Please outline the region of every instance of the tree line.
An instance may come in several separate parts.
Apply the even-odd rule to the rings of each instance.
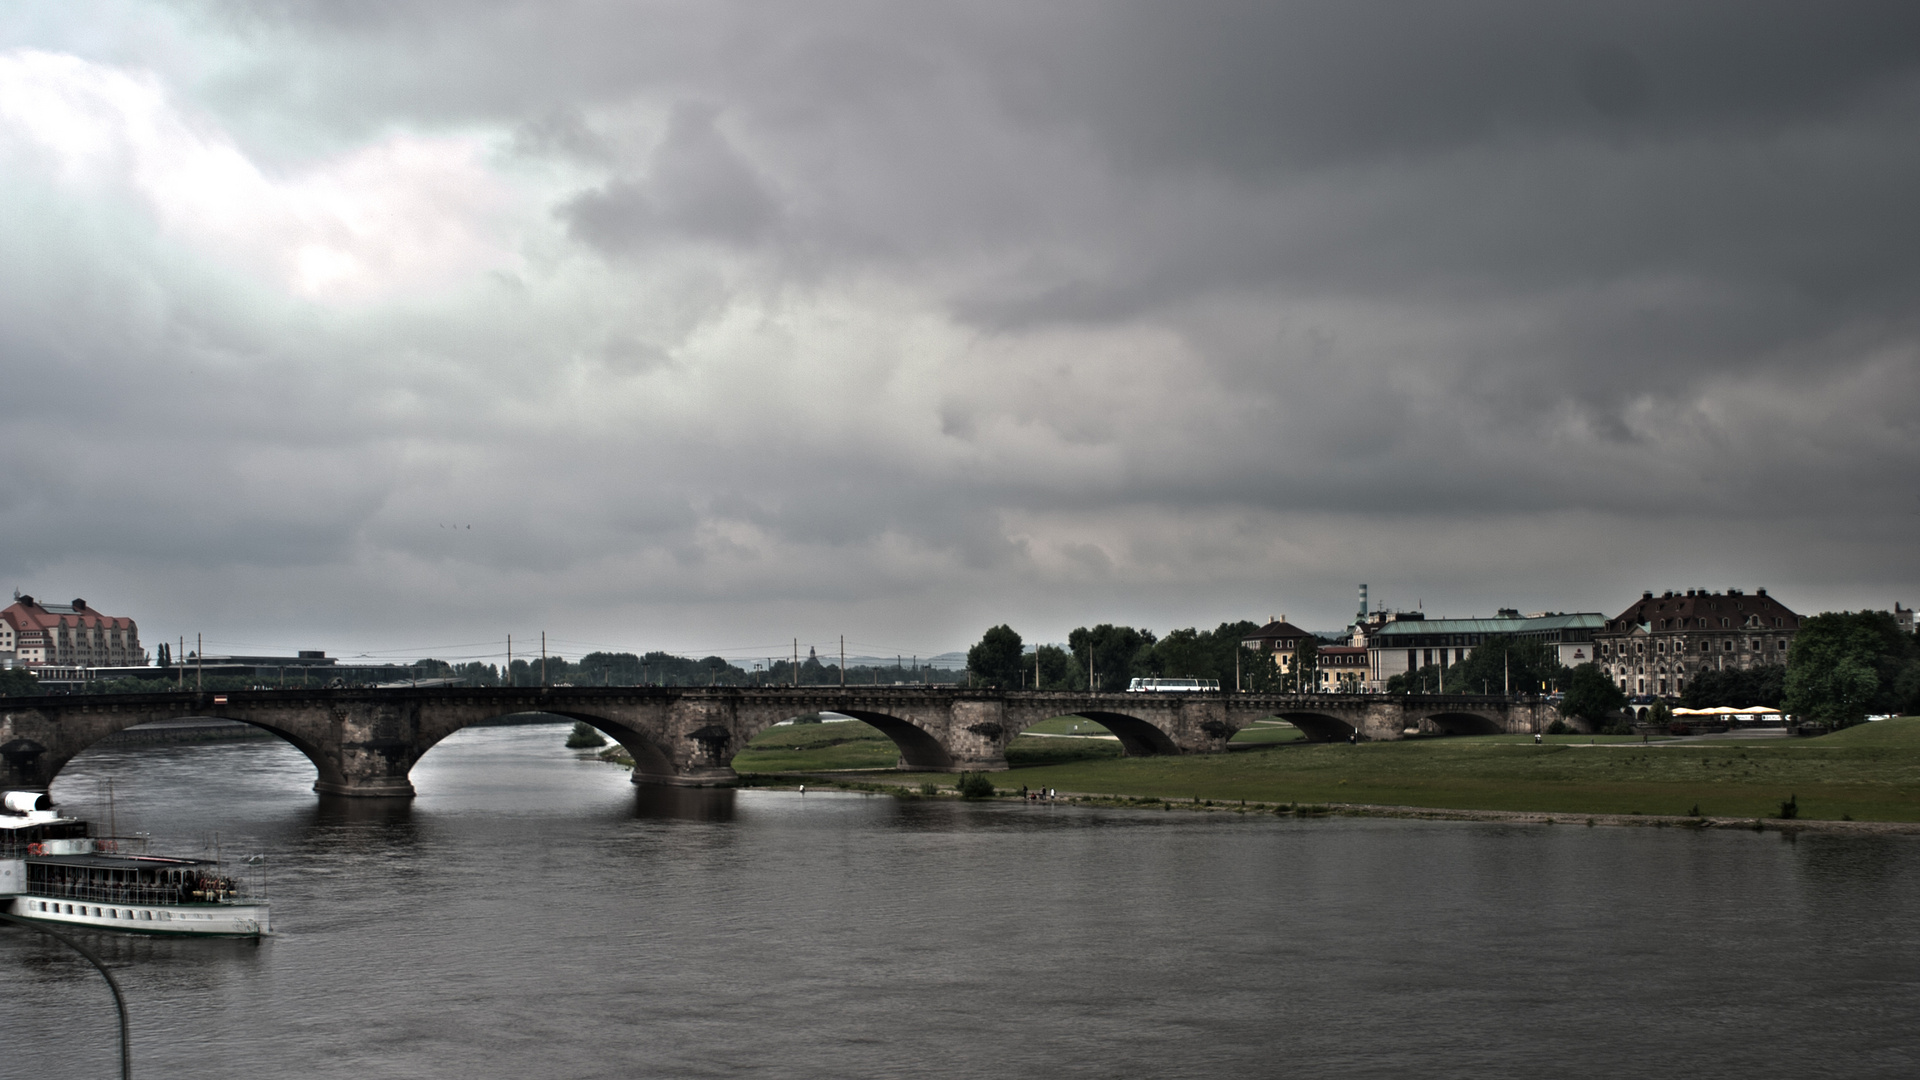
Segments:
[[[1259,626],[1242,620],[1205,631],[1194,628],[1170,631],[1163,638],[1146,629],[1106,624],[1072,630],[1066,648],[1047,644],[1026,652],[1022,637],[1008,625],[992,626],[968,652],[967,673],[976,684],[1012,689],[1119,692],[1137,677],[1186,677],[1217,680],[1223,688],[1282,693],[1318,689],[1316,655],[1323,642],[1309,640],[1293,655],[1293,672],[1284,672],[1269,654],[1242,645]],[[1903,631],[1888,611],[1827,612],[1804,620],[1784,665],[1702,672],[1691,677],[1680,702],[1691,708],[1768,706],[1805,721],[1843,727],[1874,715],[1920,715],[1920,632]],[[1384,688],[1387,693],[1499,694],[1560,694],[1561,713],[1600,723],[1624,713],[1628,695],[1594,662],[1571,668],[1560,664],[1554,644],[1496,634],[1483,640],[1462,662],[1444,668],[1434,664],[1388,678]]]
[[[1224,689],[1238,685],[1251,692],[1283,692],[1298,686],[1312,687],[1304,674],[1284,675],[1268,654],[1242,644],[1260,627],[1256,623],[1241,621],[1221,624],[1213,630],[1175,629],[1161,636],[1148,629],[1108,624],[1077,628],[1069,633],[1066,647],[1047,643],[1027,652],[1023,638],[1008,625],[992,626],[968,652],[967,673],[975,684],[1010,689],[1123,692],[1134,678],[1193,678],[1217,681]]]

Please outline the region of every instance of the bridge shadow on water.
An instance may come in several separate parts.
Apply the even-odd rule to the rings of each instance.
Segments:
[[[655,784],[634,785],[633,818],[647,820],[725,823],[736,819],[736,788],[694,788]]]

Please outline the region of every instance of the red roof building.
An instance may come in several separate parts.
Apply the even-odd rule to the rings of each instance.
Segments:
[[[144,665],[146,661],[133,618],[104,615],[77,598],[70,604],[41,604],[31,596],[17,595],[13,604],[0,612],[0,659],[12,658],[16,664],[29,667],[50,666],[99,667]]]

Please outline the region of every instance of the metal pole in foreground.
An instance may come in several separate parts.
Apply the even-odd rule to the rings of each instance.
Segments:
[[[124,996],[119,985],[111,972],[99,957],[75,940],[65,934],[27,919],[0,912],[0,920],[18,925],[52,936],[71,947],[93,965],[105,979],[112,993],[118,1014],[120,1039],[121,1073],[122,1080],[131,1080],[130,1032]]]

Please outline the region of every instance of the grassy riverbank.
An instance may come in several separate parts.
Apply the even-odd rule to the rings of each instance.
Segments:
[[[896,744],[876,729],[858,720],[777,726],[760,734],[734,759],[733,766],[739,773],[816,772],[893,769],[900,755]],[[1092,760],[1119,759],[1123,754],[1118,742],[1096,723],[1063,716],[1043,722],[1032,729],[1036,734],[1017,737],[1006,751],[1010,765],[1019,768]]]
[[[1536,747],[1529,736],[1458,737],[1361,744],[1283,745],[1224,755],[1060,760],[1032,759],[1033,763],[993,777],[1000,788],[1037,787],[1121,796],[1293,803],[1344,803],[1577,814],[1703,815],[1721,817],[1775,817],[1791,796],[1802,818],[1920,822],[1920,719],[1910,718],[1861,726],[1817,739],[1653,743],[1557,736]],[[887,782],[953,784],[952,776],[887,773]],[[1034,738],[1041,745],[1091,743],[1095,740]],[[805,764],[800,769],[825,772],[835,766]],[[878,753],[892,763],[892,751],[876,746]],[[1076,753],[1081,748],[1068,744],[1058,754]],[[740,771],[784,771],[761,766]]]

